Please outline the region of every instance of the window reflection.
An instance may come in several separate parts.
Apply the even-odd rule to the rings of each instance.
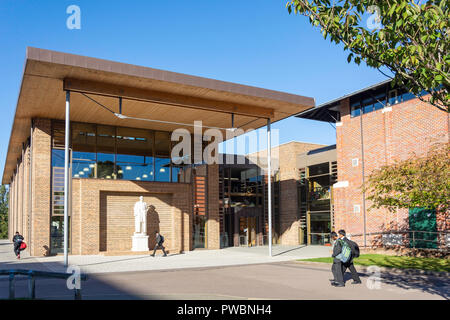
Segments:
[[[170,159],[171,146],[170,133],[150,130],[81,123],[71,123],[72,155],[72,177],[79,178],[122,179],[126,180],[145,181],[182,182],[179,176],[180,168],[174,167]],[[57,150],[52,161],[64,166],[64,150]]]

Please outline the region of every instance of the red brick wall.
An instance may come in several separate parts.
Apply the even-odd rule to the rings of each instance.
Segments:
[[[405,159],[414,155],[420,156],[425,155],[433,141],[449,141],[449,115],[418,99],[414,99],[403,103],[392,106],[392,111],[384,112],[380,110],[362,115],[365,177],[369,176],[373,170],[397,160]],[[362,180],[361,125],[361,117],[350,118],[349,103],[348,99],[341,102],[341,126],[337,126],[337,148],[338,182],[348,181],[348,187],[335,188],[335,217],[336,229],[344,229],[351,234],[363,233],[363,215]],[[407,224],[407,210],[399,210],[393,213],[382,209],[369,209],[371,203],[366,200],[366,232],[377,232]],[[353,205],[360,205],[360,214],[353,212]],[[352,167],[353,158],[358,158],[359,162],[358,166]]]

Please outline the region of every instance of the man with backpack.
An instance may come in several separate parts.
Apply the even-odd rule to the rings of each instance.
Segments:
[[[17,231],[12,240],[13,242],[14,248],[14,252],[18,260],[19,258],[20,260],[20,256],[21,246],[24,239],[24,237]]]
[[[163,245],[164,241],[164,237],[157,231],[155,231],[156,237],[156,244],[154,248],[153,254],[150,255],[153,257],[154,257],[157,249],[160,248],[161,248],[164,254],[163,257],[167,257],[167,255],[165,249]]]
[[[342,275],[344,275],[347,269],[349,269],[353,280],[352,284],[361,284],[361,281],[353,263],[353,259],[359,257],[360,254],[359,247],[356,242],[353,241],[347,238],[345,230],[341,230],[337,233],[339,233],[339,238],[343,240],[348,246],[351,250],[351,255],[348,261],[342,263]]]
[[[335,233],[337,232],[331,232],[331,237],[334,241],[333,246],[333,250],[332,254],[333,260],[332,270],[333,276],[333,280],[331,280],[331,285],[338,287],[343,287],[345,286],[343,276],[343,269],[342,262],[340,258],[342,254],[342,246],[343,242],[339,239],[337,234]]]

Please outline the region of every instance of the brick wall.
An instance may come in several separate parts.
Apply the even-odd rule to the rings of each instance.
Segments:
[[[186,238],[186,234],[183,230],[185,224],[191,224],[191,209],[190,202],[191,185],[174,183],[94,179],[73,179],[72,186],[72,254],[97,254],[101,252],[118,253],[131,250],[131,237],[134,232],[134,205],[141,195],[150,207],[148,218],[147,232],[149,236],[149,247],[153,247],[155,243],[154,231],[158,229],[165,238],[165,247],[172,252],[180,252],[184,250],[190,250],[190,240]]]
[[[365,177],[369,176],[372,171],[384,165],[392,164],[396,160],[402,160],[415,155],[424,156],[432,143],[438,141],[449,141],[449,115],[417,99],[413,99],[393,106],[391,111],[378,110],[362,116]],[[361,116],[351,118],[348,99],[341,101],[341,119],[342,125],[336,127],[337,144],[338,182],[348,181],[348,187],[334,188],[335,219],[336,229],[344,229],[349,233],[364,233],[363,215],[362,176],[361,127]],[[393,212],[383,209],[369,209],[371,203],[366,200],[366,232],[377,232],[406,225],[408,216],[407,210],[400,210]],[[354,213],[354,205],[360,205],[360,213]],[[358,165],[354,167],[351,159],[358,159]],[[362,239],[356,239],[362,243]]]

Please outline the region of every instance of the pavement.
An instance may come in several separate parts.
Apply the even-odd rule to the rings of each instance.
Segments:
[[[269,258],[267,246],[259,247],[234,247],[217,250],[197,250],[186,252],[182,254],[170,254],[166,257],[162,257],[159,250],[154,258],[149,255],[104,256],[99,255],[69,256],[69,265],[79,266],[82,272],[90,274],[97,273],[142,271],[163,270],[168,270],[190,268],[210,267],[244,265],[278,262],[329,256],[331,251],[330,247],[322,246],[273,246],[273,256]],[[13,266],[17,269],[28,269],[58,272],[66,272],[64,265],[64,257],[60,255],[47,257],[30,257],[27,251],[22,252],[20,260],[16,260],[12,248],[12,244],[6,240],[0,240],[0,269],[9,269]]]
[[[379,278],[356,266],[363,284],[351,285],[350,274],[346,274],[346,286],[342,288],[330,287],[329,278],[331,277],[330,264],[308,264],[294,260],[299,257],[323,256],[329,254],[329,247],[303,247],[288,251],[282,247],[274,247],[274,258],[266,257],[267,251],[263,248],[233,248],[222,250],[195,251],[180,255],[165,257],[126,257],[127,261],[122,261],[125,257],[83,257],[87,260],[77,260],[76,256],[70,257],[70,262],[81,262],[83,270],[97,271],[90,272],[88,280],[82,283],[83,300],[106,300],[151,300],[156,299],[199,300],[232,299],[243,300],[263,299],[302,300],[342,299],[357,300],[363,299],[376,300],[450,300],[450,278],[446,276],[430,276],[406,271],[402,274],[381,271]],[[61,262],[61,257],[37,258],[26,258],[18,262],[11,259],[10,243],[0,243],[0,269],[37,267],[55,269]],[[37,279],[36,284],[37,299],[73,299],[73,291],[67,289],[66,280],[44,279]],[[17,277],[16,286],[16,297],[27,297],[27,282],[25,278]],[[8,292],[8,277],[0,277],[0,299],[6,299]],[[134,270],[116,271],[126,266]],[[102,262],[97,259],[107,259]],[[139,265],[141,270],[135,270]],[[153,264],[153,269],[148,268]]]

